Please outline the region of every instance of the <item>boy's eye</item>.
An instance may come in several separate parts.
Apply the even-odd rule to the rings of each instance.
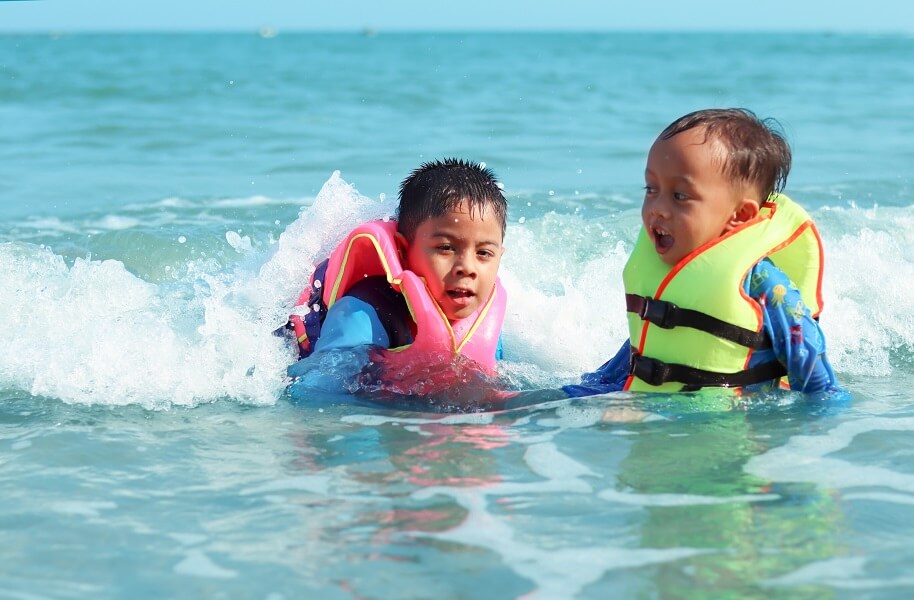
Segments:
[[[477,254],[480,258],[487,259],[494,258],[495,255],[493,251],[487,250],[481,250],[477,252]]]
[[[674,192],[673,197],[676,200],[684,200],[688,199],[688,195],[682,192]]]
[[[436,246],[436,250],[443,252],[450,252],[454,251],[454,249],[453,245],[449,244],[438,244],[440,245]]]
[[[647,185],[643,187],[646,194],[652,194],[656,193],[656,188],[650,185]]]

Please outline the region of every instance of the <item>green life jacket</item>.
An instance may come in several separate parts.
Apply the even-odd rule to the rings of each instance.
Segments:
[[[632,357],[629,376],[625,386],[626,390],[665,392],[693,390],[708,386],[737,387],[777,379],[787,373],[777,361],[748,368],[752,351],[771,347],[763,331],[762,307],[745,293],[743,284],[749,270],[766,257],[787,274],[816,319],[822,308],[821,292],[823,257],[821,240],[813,222],[804,209],[783,194],[771,197],[761,208],[757,217],[695,250],[673,266],[663,263],[643,227],[623,273]]]

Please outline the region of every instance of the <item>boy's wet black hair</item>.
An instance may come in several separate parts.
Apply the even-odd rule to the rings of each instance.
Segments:
[[[428,219],[439,217],[450,212],[462,202],[466,202],[471,218],[487,207],[499,222],[503,238],[506,230],[507,202],[492,170],[478,164],[455,158],[447,158],[440,161],[426,162],[413,171],[401,184],[397,212],[398,229],[411,243],[419,226]]]
[[[658,138],[664,140],[699,126],[705,129],[705,141],[718,140],[726,151],[721,161],[723,174],[735,182],[749,185],[757,189],[761,196],[758,201],[763,202],[771,195],[783,191],[791,167],[792,153],[778,122],[773,119],[759,119],[751,110],[740,108],[708,109],[692,112],[677,119],[661,132]]]

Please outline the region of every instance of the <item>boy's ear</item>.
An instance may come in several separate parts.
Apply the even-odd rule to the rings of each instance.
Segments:
[[[743,198],[739,203],[727,223],[727,231],[731,230],[755,218],[759,212],[759,204],[756,200],[748,198]]]
[[[395,231],[394,238],[401,261],[405,261],[409,245],[407,240],[404,235],[400,231]]]

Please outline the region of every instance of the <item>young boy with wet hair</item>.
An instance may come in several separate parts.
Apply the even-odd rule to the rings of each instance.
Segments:
[[[791,149],[772,120],[761,120],[746,109],[707,109],[684,115],[665,128],[652,145],[647,158],[641,232],[623,273],[630,338],[614,357],[594,372],[583,375],[581,385],[566,386],[566,391],[577,396],[621,390],[667,392],[692,391],[706,387],[775,388],[785,374],[791,389],[811,393],[839,387],[825,352],[825,340],[817,319],[821,309],[822,251],[817,229],[803,209],[781,193],[791,166]]]
[[[507,202],[492,170],[457,158],[424,163],[401,183],[396,220],[366,223],[353,230],[313,275],[311,289],[304,292],[298,304],[308,307],[303,318],[291,317],[303,357],[315,353],[366,346],[395,351],[399,362],[450,360],[459,353],[479,363],[485,370],[494,371],[496,357],[500,358],[500,338],[506,295],[497,278],[506,226]]]

